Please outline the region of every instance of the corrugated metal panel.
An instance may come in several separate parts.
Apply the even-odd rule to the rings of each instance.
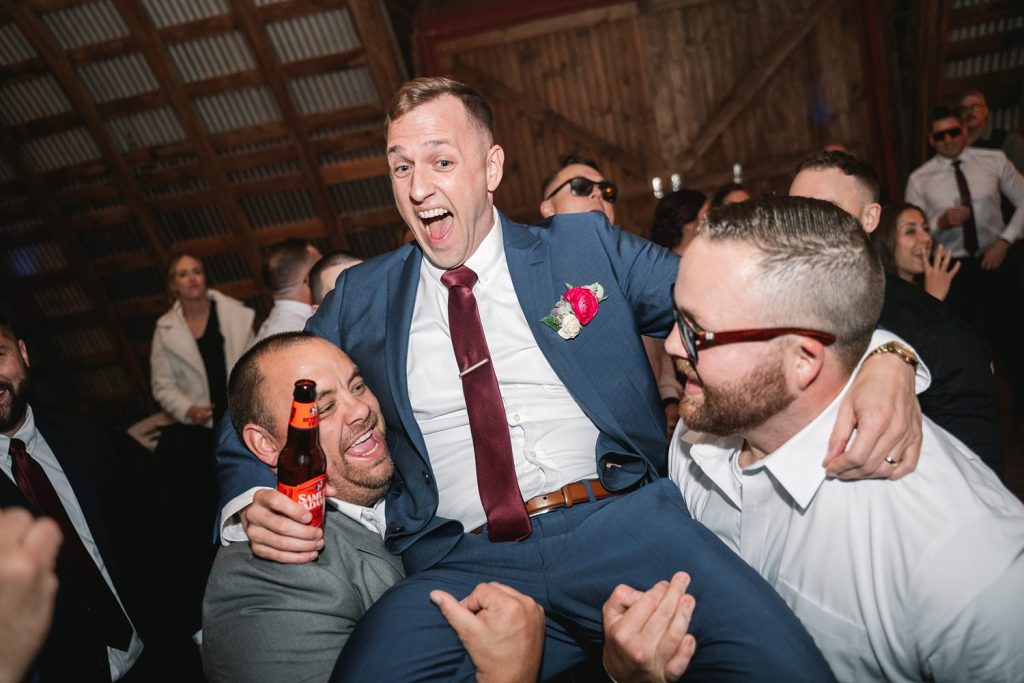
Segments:
[[[284,136],[277,138],[270,139],[234,146],[221,148],[217,152],[218,156],[223,157],[235,157],[267,150],[278,149],[294,144],[290,136]]]
[[[340,71],[312,76],[287,82],[288,91],[296,107],[302,116],[322,112],[340,110],[355,106],[379,102],[377,90],[368,68],[364,66]]]
[[[44,14],[42,20],[52,32],[62,48],[69,49],[104,42],[127,35],[129,32],[120,15],[110,0],[100,0],[98,1]]]
[[[217,133],[280,120],[280,115],[272,94],[268,88],[262,86],[233,91],[196,99],[192,104],[196,112],[210,133]]]
[[[65,360],[74,360],[93,355],[108,353],[114,349],[110,336],[104,329],[97,327],[83,329],[66,330],[58,335],[52,335],[49,339],[50,343],[54,346],[58,354]]]
[[[35,51],[13,23],[5,23],[0,26],[0,65],[4,66],[24,62],[37,56]]]
[[[63,253],[55,242],[46,241],[9,249],[4,255],[8,272],[15,277],[25,277],[58,271],[67,268],[68,264]]]
[[[35,232],[43,229],[43,219],[34,215],[7,221],[0,222],[0,234],[5,235],[12,235],[20,233],[24,233]]]
[[[163,170],[197,164],[199,159],[194,155],[185,154],[177,156],[169,157],[146,163],[146,165],[136,169],[139,174],[143,176]]]
[[[189,83],[254,69],[256,62],[243,36],[237,32],[229,32],[193,41],[171,44],[168,49],[171,59],[183,81]]]
[[[107,211],[112,209],[123,210],[127,210],[127,206],[119,196],[111,199],[101,199],[65,204],[63,207],[64,213],[71,218],[78,218],[89,214]]]
[[[285,0],[252,0],[252,4],[258,7],[268,6],[270,5],[279,4]]]
[[[976,55],[965,59],[950,61],[946,63],[945,74],[946,78],[962,78],[995,71],[1014,69],[1024,66],[1024,46],[1017,46],[1009,49]]]
[[[1024,15],[1020,16],[1006,17],[990,21],[972,24],[952,29],[949,33],[949,42],[953,43],[985,36],[1015,30],[1024,27]]]
[[[72,374],[72,383],[77,392],[86,399],[99,400],[124,395],[130,391],[133,385],[128,379],[120,365],[113,365],[79,374]]]
[[[395,248],[399,235],[407,229],[404,224],[399,223],[370,230],[355,231],[348,234],[349,247],[352,254],[364,259],[367,259]]]
[[[320,155],[318,158],[320,165],[329,165],[349,161],[382,157],[386,155],[386,144],[382,142],[381,144],[367,147],[349,150],[341,150],[329,152]]]
[[[127,116],[108,120],[105,124],[122,153],[133,149],[163,145],[184,140],[185,135],[176,116],[171,108],[165,107],[160,109],[147,110]]]
[[[224,252],[203,257],[204,269],[208,284],[213,287],[227,283],[251,281],[251,273],[241,253],[237,251]]]
[[[101,155],[91,136],[83,126],[39,138],[25,140],[22,147],[23,154],[36,171],[42,172],[99,159]]]
[[[203,205],[172,212],[162,212],[158,214],[158,220],[165,235],[172,244],[197,239],[227,235],[231,233],[231,229],[219,207],[214,205]]]
[[[0,88],[0,122],[7,125],[15,125],[29,121],[40,119],[71,111],[72,108],[55,78],[48,74],[38,78],[12,82]]]
[[[241,204],[250,222],[254,227],[261,228],[282,224],[307,220],[315,217],[311,199],[307,192],[301,189],[283,192],[244,196],[240,198]]]
[[[175,182],[152,187],[145,187],[142,191],[146,198],[152,200],[164,197],[175,196],[208,190],[210,185],[207,179],[202,177],[194,177]]]
[[[347,51],[360,47],[360,42],[347,9],[339,9],[317,14],[311,14],[268,24],[266,28],[275,51],[280,61],[286,63]]]
[[[141,3],[153,20],[158,28],[194,21],[205,18],[227,14],[229,9],[227,0],[141,0]]]
[[[126,271],[117,270],[102,276],[101,280],[104,290],[112,302],[118,303],[161,294],[165,289],[165,285],[157,270],[152,268],[146,268]]]
[[[328,186],[329,192],[335,208],[339,213],[354,213],[392,208],[394,203],[390,179],[386,177],[379,177]]]
[[[96,175],[74,179],[67,182],[59,187],[52,190],[54,194],[61,195],[70,192],[88,187],[93,187],[111,183],[111,177],[110,173],[106,171]]]
[[[65,315],[88,312],[92,307],[83,289],[76,283],[68,283],[68,284],[35,290],[32,295],[36,305],[44,317],[50,318]]]
[[[275,164],[262,165],[230,172],[228,174],[229,181],[237,184],[296,174],[301,170],[300,163],[296,160]]]
[[[119,255],[144,252],[147,246],[141,229],[133,223],[125,223],[116,225],[99,227],[77,235],[77,241],[91,259],[96,259]]]
[[[78,74],[86,89],[94,101],[101,103],[130,97],[144,93],[158,90],[159,86],[144,57],[139,52],[87,64],[78,68]]]
[[[366,121],[360,121],[344,124],[335,125],[311,131],[308,137],[312,140],[319,140],[327,137],[343,135],[371,130],[379,134],[381,140],[385,140],[384,124],[384,115],[382,114],[379,121],[368,122]]]

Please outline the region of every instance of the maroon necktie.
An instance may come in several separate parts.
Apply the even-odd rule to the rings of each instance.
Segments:
[[[9,450],[12,460],[14,478],[17,485],[39,514],[53,518],[59,525],[63,533],[63,543],[83,579],[83,584],[92,594],[92,602],[103,622],[107,645],[123,651],[129,651],[133,630],[131,625],[95,562],[83,543],[52,484],[40,465],[28,455],[24,442],[19,439],[12,439]]]
[[[531,534],[531,525],[517,481],[507,421],[500,391],[483,330],[475,297],[471,291],[477,280],[477,274],[464,265],[444,273],[440,281],[449,289],[448,311],[452,342],[462,382],[474,448],[479,493],[487,518],[488,534],[491,541],[512,541],[524,539]]]
[[[964,247],[968,254],[972,256],[976,254],[979,248],[976,225],[973,214],[972,200],[970,190],[965,176],[960,168],[961,160],[956,158],[952,163],[954,169],[956,182],[958,188],[961,204],[970,210],[970,215],[963,224],[963,233]]]

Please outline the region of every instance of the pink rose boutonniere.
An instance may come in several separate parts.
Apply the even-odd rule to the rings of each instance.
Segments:
[[[591,322],[598,312],[600,302],[606,299],[603,286],[596,282],[586,286],[572,286],[566,282],[566,292],[551,311],[541,321],[555,331],[564,339],[569,340],[575,338],[584,326]]]

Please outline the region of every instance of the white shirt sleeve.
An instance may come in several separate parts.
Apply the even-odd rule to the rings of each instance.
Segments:
[[[1009,160],[1004,157],[999,170],[999,186],[1001,193],[1007,197],[1016,208],[1006,227],[999,237],[1012,244],[1024,233],[1024,177],[1016,169]]]
[[[256,492],[270,487],[253,487],[227,502],[221,511],[220,536],[222,545],[226,546],[233,542],[245,542],[249,540],[241,522],[239,513],[246,507],[252,503]]]

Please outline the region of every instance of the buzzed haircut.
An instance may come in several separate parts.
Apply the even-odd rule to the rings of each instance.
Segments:
[[[542,201],[547,193],[547,186],[553,182],[556,176],[564,169],[572,165],[582,165],[590,167],[603,177],[604,175],[596,162],[591,159],[576,153],[570,153],[561,157],[555,168],[544,178],[540,187]]]
[[[246,424],[254,424],[272,432],[274,423],[267,409],[262,397],[264,391],[263,384],[265,379],[260,369],[261,360],[268,355],[304,342],[315,337],[310,332],[285,332],[272,335],[258,342],[245,352],[237,362],[231,371],[228,384],[228,408],[233,426],[240,439],[243,438],[243,430]]]
[[[981,98],[983,102],[987,105],[987,99],[984,93],[977,89],[966,89],[960,96],[958,101],[962,101],[964,99],[970,96],[975,96]]]
[[[713,241],[726,241],[750,245],[760,252],[758,265],[765,309],[773,323],[781,327],[800,327],[828,332],[837,337],[833,350],[846,370],[852,370],[866,351],[881,311],[884,288],[884,275],[880,261],[859,221],[830,202],[802,197],[764,197],[713,209],[697,228],[697,234]]]
[[[262,263],[262,274],[264,281],[274,296],[278,296],[293,291],[301,282],[308,272],[306,269],[312,256],[309,250],[311,243],[307,240],[300,238],[289,238],[265,248]]]
[[[310,272],[309,277],[311,290],[314,303],[318,305],[322,302],[326,295],[328,290],[322,282],[321,275],[325,269],[336,266],[347,266],[356,264],[362,262],[361,258],[339,251],[333,251],[322,257],[313,267]]]
[[[867,190],[872,202],[878,202],[880,195],[880,187],[877,174],[871,164],[852,154],[839,151],[821,151],[808,156],[798,164],[793,174],[793,178],[806,170],[818,170],[835,169],[848,176],[855,178],[862,187]]]
[[[949,118],[960,119],[959,113],[952,108],[947,106],[940,106],[933,109],[929,118],[929,124],[932,124],[938,121]]]
[[[404,83],[395,94],[389,105],[385,121],[385,136],[391,123],[420,106],[449,94],[461,101],[471,119],[477,123],[487,133],[489,141],[493,141],[494,131],[494,122],[493,111],[485,99],[475,90],[463,83],[445,77],[420,77]]]

